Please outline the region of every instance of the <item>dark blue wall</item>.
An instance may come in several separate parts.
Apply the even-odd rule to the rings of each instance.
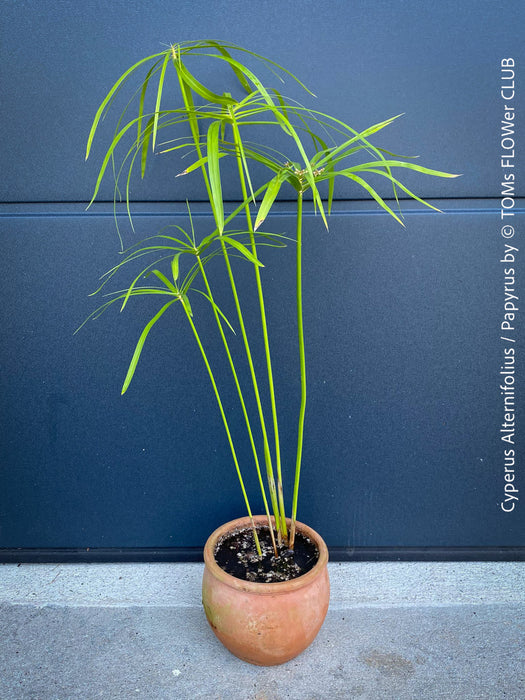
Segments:
[[[84,163],[85,142],[94,111],[117,76],[136,60],[179,40],[212,37],[236,42],[273,58],[300,76],[317,95],[315,106],[361,128],[404,111],[405,116],[380,134],[375,142],[405,155],[420,155],[421,164],[463,174],[462,179],[406,178],[422,194],[447,212],[439,216],[405,202],[406,229],[384,215],[355,188],[340,189],[329,233],[308,208],[305,235],[305,296],[310,388],[299,516],[322,533],[332,548],[388,547],[393,557],[403,547],[516,547],[524,545],[523,424],[518,411],[516,481],[520,499],[512,514],[501,511],[505,482],[500,428],[503,417],[500,368],[508,342],[500,340],[504,298],[500,204],[501,59],[513,56],[520,77],[514,102],[518,116],[524,111],[523,87],[525,5],[513,2],[256,2],[70,1],[53,2],[2,2],[0,240],[3,264],[0,351],[0,548],[199,548],[215,526],[244,512],[220,419],[192,337],[177,308],[156,327],[129,392],[121,399],[119,390],[149,306],[140,302],[120,316],[112,311],[74,336],[73,331],[96,305],[88,296],[101,273],[115,263],[119,246],[111,214],[111,180],[102,187],[100,203],[87,212],[104,140],[96,141],[94,159]],[[263,273],[272,333],[285,465],[292,465],[298,391],[293,313],[281,300],[293,294],[293,247],[267,251]],[[153,164],[150,179],[133,187],[138,240],[171,222],[187,225],[183,192],[175,181],[172,161],[160,158]],[[523,297],[523,201],[515,200],[517,295]],[[522,407],[523,324],[519,315],[515,330],[517,406]],[[293,204],[283,201],[268,225],[275,232],[291,231]],[[217,364],[227,407],[236,408],[226,369]],[[523,196],[524,155],[517,147],[517,195]],[[234,422],[243,463],[251,462],[240,423]],[[247,317],[255,315],[254,299],[247,297]],[[125,216],[120,217],[128,244],[132,240]],[[198,227],[212,223],[199,208]],[[247,480],[257,502],[256,481]]]

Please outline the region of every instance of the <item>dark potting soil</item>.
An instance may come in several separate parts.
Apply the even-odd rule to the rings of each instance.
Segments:
[[[269,583],[286,581],[302,575],[314,567],[320,555],[313,541],[296,531],[294,550],[290,550],[284,545],[278,546],[278,559],[275,556],[268,526],[257,528],[262,553],[262,557],[258,556],[255,546],[252,528],[235,530],[219,540],[215,552],[215,560],[220,567],[234,577],[244,580],[263,583]]]

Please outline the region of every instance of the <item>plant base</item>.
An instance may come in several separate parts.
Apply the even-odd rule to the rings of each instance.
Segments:
[[[262,583],[273,583],[291,580],[307,573],[317,562],[319,555],[318,549],[313,541],[299,532],[296,537],[293,551],[283,544],[277,545],[278,557],[276,558],[268,526],[256,527],[262,554],[259,558],[256,550],[252,528],[231,531],[218,542],[215,553],[215,559],[218,565],[229,574],[240,579]]]

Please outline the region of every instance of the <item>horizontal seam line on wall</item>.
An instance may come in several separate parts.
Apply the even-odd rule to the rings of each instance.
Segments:
[[[0,201],[0,205],[29,205],[62,204],[83,205],[87,206],[92,200],[62,200],[58,199],[54,200],[45,199],[39,200],[25,200],[4,200]],[[419,195],[422,199],[430,201],[501,201],[501,194],[493,194],[495,195],[471,196],[443,196]],[[137,199],[132,200],[135,204],[146,203],[179,203],[185,206],[187,200],[171,200],[165,199],[159,200]],[[335,198],[334,196],[333,202],[370,202],[372,198],[368,197],[345,198],[343,197]],[[113,204],[113,200],[97,198],[93,203],[94,205],[101,204]],[[276,201],[284,203],[288,202],[297,203],[295,198],[283,197]],[[190,201],[200,204],[208,204],[208,199],[193,199]],[[411,202],[414,200],[410,197],[398,197],[398,202]],[[241,204],[243,200],[235,199],[226,199],[225,202]],[[382,197],[386,202],[396,202],[396,197]],[[525,198],[525,195],[516,194],[512,197],[517,200]],[[306,201],[313,201],[310,198]]]
[[[97,561],[114,562],[134,561],[139,562],[157,561],[174,562],[202,562],[202,547],[170,547],[150,548],[146,547],[84,548],[51,548],[0,548],[0,563],[77,562],[93,562]],[[384,546],[374,547],[329,547],[330,560],[335,561],[525,561],[525,547],[518,546],[452,547],[435,546],[393,547]]]
[[[113,218],[128,218],[127,212],[97,212],[33,211],[4,212],[0,211],[0,218],[4,219],[23,218]],[[443,209],[442,214],[469,215],[492,215],[500,213],[500,208],[469,208]],[[160,212],[134,211],[131,218],[163,218],[168,217],[187,218],[187,212],[181,211]],[[376,210],[364,210],[343,210],[333,211],[330,216],[388,216],[388,213],[380,209]],[[438,212],[421,209],[401,209],[402,216],[415,216],[419,215],[430,216],[440,216]],[[271,217],[294,217],[296,214],[295,210],[273,211]],[[212,217],[211,212],[192,212],[192,217]],[[320,217],[320,213],[304,211],[303,215],[309,218]],[[515,216],[525,214],[525,208],[514,208],[513,212]]]

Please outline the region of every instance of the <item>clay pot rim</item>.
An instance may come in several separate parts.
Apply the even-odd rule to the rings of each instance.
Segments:
[[[293,591],[308,585],[315,580],[326,566],[328,561],[328,549],[323,539],[314,529],[296,520],[296,530],[310,538],[317,546],[319,553],[319,557],[314,567],[304,574],[296,578],[287,581],[267,583],[246,581],[235,577],[229,574],[218,565],[215,559],[214,553],[218,540],[226,534],[236,529],[244,529],[251,526],[250,518],[247,516],[224,523],[209,536],[204,548],[204,558],[205,564],[213,576],[225,584],[235,589],[260,595],[268,595]],[[263,525],[267,524],[267,517],[263,515],[253,516],[254,523]],[[288,518],[287,524],[291,523]]]

